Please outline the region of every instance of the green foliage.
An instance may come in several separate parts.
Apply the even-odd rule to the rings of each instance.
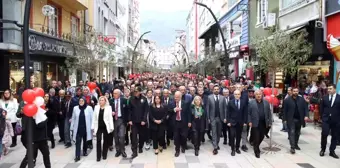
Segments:
[[[278,70],[282,70],[294,76],[297,70],[297,66],[303,64],[311,56],[312,50],[312,45],[304,38],[308,35],[306,31],[301,31],[293,33],[288,35],[287,33],[280,31],[276,31],[270,38],[266,37],[257,37],[253,39],[253,45],[256,51],[258,66],[254,67],[258,70],[266,72],[277,72]]]

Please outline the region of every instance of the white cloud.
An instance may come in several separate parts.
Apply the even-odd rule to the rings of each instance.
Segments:
[[[193,2],[193,0],[140,0],[140,11],[150,11],[169,12],[182,11],[186,10],[189,11],[192,6]]]

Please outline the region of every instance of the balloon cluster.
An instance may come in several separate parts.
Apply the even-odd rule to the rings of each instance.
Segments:
[[[44,115],[44,111],[42,107],[44,104],[44,100],[43,98],[44,94],[44,90],[41,88],[35,88],[33,89],[28,89],[23,92],[22,97],[25,103],[25,105],[23,109],[24,114],[28,117],[32,117],[36,115],[38,111],[42,111]]]
[[[92,92],[95,88],[96,90],[97,86],[95,82],[89,82],[88,85],[89,90],[90,88],[90,92]]]
[[[276,97],[278,94],[278,89],[276,88],[272,89],[272,88],[267,87],[263,89],[263,92],[265,96],[264,98],[271,104],[275,105],[273,106],[277,106],[279,105],[279,101],[277,97]]]

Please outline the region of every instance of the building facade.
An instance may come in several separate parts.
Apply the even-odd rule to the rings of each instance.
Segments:
[[[64,67],[64,62],[66,58],[74,55],[74,48],[73,39],[84,31],[84,14],[87,9],[86,6],[77,0],[33,0],[32,3],[30,19],[30,26],[29,45],[31,61],[30,63],[31,77],[31,86],[47,88],[52,80],[59,80],[63,81],[68,80],[68,72]],[[9,23],[0,24],[1,29],[0,38],[0,52],[1,56],[0,63],[1,64],[0,77],[4,80],[0,85],[0,90],[11,88],[15,92],[19,87],[23,85],[23,80],[24,74],[23,70],[24,66],[22,48],[22,31],[15,24]],[[1,8],[0,7],[1,19],[16,21],[21,24],[23,23],[23,7],[26,1],[14,1],[0,0]],[[48,4],[48,9],[43,12],[42,8]],[[20,12],[12,9],[20,9]]]

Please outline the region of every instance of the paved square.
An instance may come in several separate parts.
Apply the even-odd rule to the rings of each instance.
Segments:
[[[211,141],[207,140],[201,147],[200,154],[197,158],[194,154],[193,146],[189,141],[188,144],[190,147],[184,154],[180,152],[180,157],[174,158],[174,148],[173,143],[165,150],[157,155],[155,155],[152,149],[139,154],[137,158],[133,159],[127,158],[115,157],[115,151],[109,152],[107,160],[96,161],[95,139],[93,142],[94,146],[93,151],[89,151],[87,157],[81,156],[81,160],[77,163],[74,163],[75,145],[67,149],[61,144],[57,144],[55,149],[51,149],[50,153],[52,168],[340,168],[340,160],[333,159],[328,154],[329,150],[324,157],[319,157],[320,143],[320,128],[316,127],[312,124],[307,124],[307,127],[302,129],[299,146],[302,150],[293,155],[289,154],[289,144],[286,132],[281,132],[281,120],[276,119],[273,129],[274,134],[272,142],[274,147],[280,148],[279,152],[272,152],[262,149],[269,146],[269,139],[265,138],[261,146],[261,158],[257,159],[254,155],[253,150],[248,143],[249,150],[233,157],[230,155],[231,151],[228,145],[219,144],[221,149],[217,155],[213,155]],[[10,153],[0,161],[0,168],[19,168],[20,163],[25,154],[25,149],[19,141],[20,137],[18,139],[18,146],[10,150]],[[44,168],[40,152],[37,159],[36,168]],[[126,149],[128,157],[132,156],[130,144]],[[58,133],[58,129],[55,129],[56,140],[59,141]],[[337,152],[340,156],[340,151],[337,149]]]

